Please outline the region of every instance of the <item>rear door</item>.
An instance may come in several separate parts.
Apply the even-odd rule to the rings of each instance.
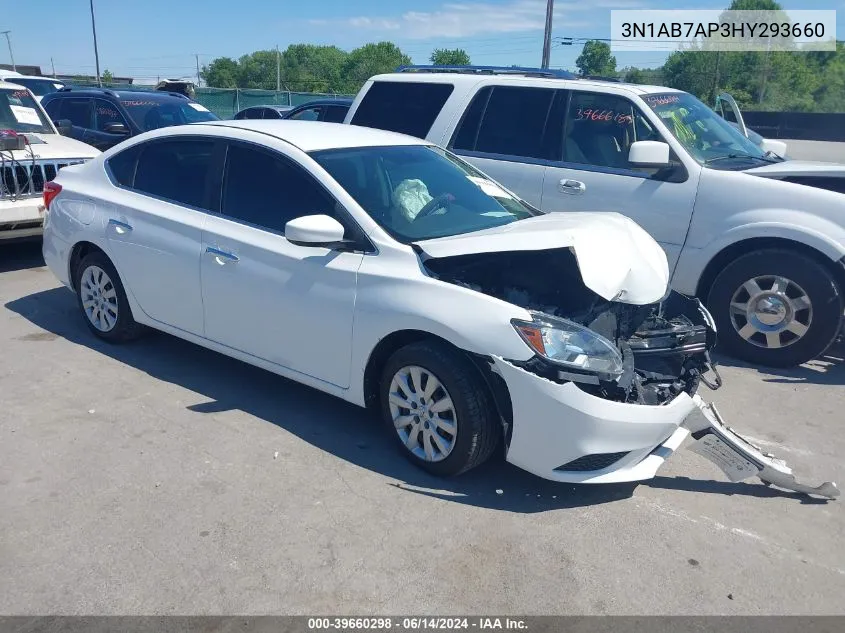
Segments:
[[[550,88],[514,86],[487,86],[477,92],[463,115],[449,144],[451,150],[506,186],[532,205],[540,207],[546,168],[560,154],[561,134],[566,91]]]
[[[203,334],[203,315],[199,273],[202,230],[211,202],[210,192],[214,182],[219,183],[219,172],[215,171],[215,148],[222,147],[215,138],[185,135],[165,138],[135,145],[109,159],[108,170],[114,183],[125,190],[112,198],[106,230],[109,248],[115,258],[122,278],[144,312],[152,319],[196,335]]]

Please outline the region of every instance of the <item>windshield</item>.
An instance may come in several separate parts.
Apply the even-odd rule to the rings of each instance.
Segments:
[[[749,161],[766,160],[764,151],[747,138],[734,126],[689,93],[676,93],[653,94],[642,96],[645,101],[657,114],[670,131],[695,159],[701,163],[709,164],[728,159],[748,166]]]
[[[131,118],[142,131],[147,131],[159,128],[190,123],[218,120],[217,116],[212,113],[200,104],[175,97],[171,99],[155,99],[142,96],[134,96],[131,98],[121,99],[121,103],[126,109]]]
[[[9,77],[6,81],[14,84],[23,86],[27,88],[36,96],[43,96],[58,91],[64,85],[54,80],[33,78]]]
[[[0,89],[0,130],[10,129],[19,132],[28,132],[48,134],[54,133],[53,129],[30,93],[24,89]]]
[[[516,198],[458,158],[439,148],[419,145],[411,146],[370,147],[313,152],[312,156],[358,203],[373,219],[396,239],[404,243],[471,232],[514,222],[540,213]]]

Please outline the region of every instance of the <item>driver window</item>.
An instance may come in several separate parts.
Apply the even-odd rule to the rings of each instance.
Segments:
[[[628,158],[630,147],[634,142],[647,140],[658,141],[664,140],[654,126],[631,101],[621,96],[599,93],[573,92],[568,111],[564,143],[564,162],[653,173],[655,169],[630,164]]]
[[[238,144],[231,144],[228,149],[224,173],[221,211],[223,215],[273,232],[283,234],[287,222],[298,217],[317,214],[326,214],[344,222],[335,211],[335,201],[304,169],[278,154]]]
[[[298,120],[315,121],[319,119],[319,114],[322,107],[316,106],[317,107],[308,108],[301,111],[288,118]]]
[[[107,132],[106,126],[113,123],[120,123],[126,125],[125,121],[120,113],[113,104],[98,98],[95,102],[95,121],[96,129],[101,132]]]

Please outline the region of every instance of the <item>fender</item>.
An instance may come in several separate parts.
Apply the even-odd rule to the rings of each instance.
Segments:
[[[814,214],[791,210],[757,210],[741,214],[746,215],[752,214],[776,219],[746,223],[731,229],[699,248],[688,245],[684,247],[675,268],[671,283],[674,289],[685,294],[695,294],[702,276],[709,263],[722,251],[731,246],[747,240],[763,238],[778,238],[802,244],[815,250],[835,262],[845,257],[845,230],[841,225]]]

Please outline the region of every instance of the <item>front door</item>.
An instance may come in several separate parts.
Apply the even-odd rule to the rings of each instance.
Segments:
[[[348,387],[357,274],[363,258],[362,254],[292,244],[284,238],[284,224],[297,217],[315,214],[335,215],[335,201],[305,169],[281,154],[245,143],[231,142],[228,148],[223,176],[220,215],[210,216],[203,232],[203,251],[200,267],[206,337],[216,342],[340,387]]]
[[[660,170],[635,166],[628,163],[628,150],[633,142],[641,140],[665,141],[653,121],[644,116],[637,105],[625,97],[613,94],[572,91],[566,113],[562,161],[547,167],[544,181],[541,208],[547,211],[614,211],[630,217],[648,232],[661,244],[667,255],[670,271],[674,269],[689,228],[698,185],[698,173],[692,173],[673,155],[674,168]]]

